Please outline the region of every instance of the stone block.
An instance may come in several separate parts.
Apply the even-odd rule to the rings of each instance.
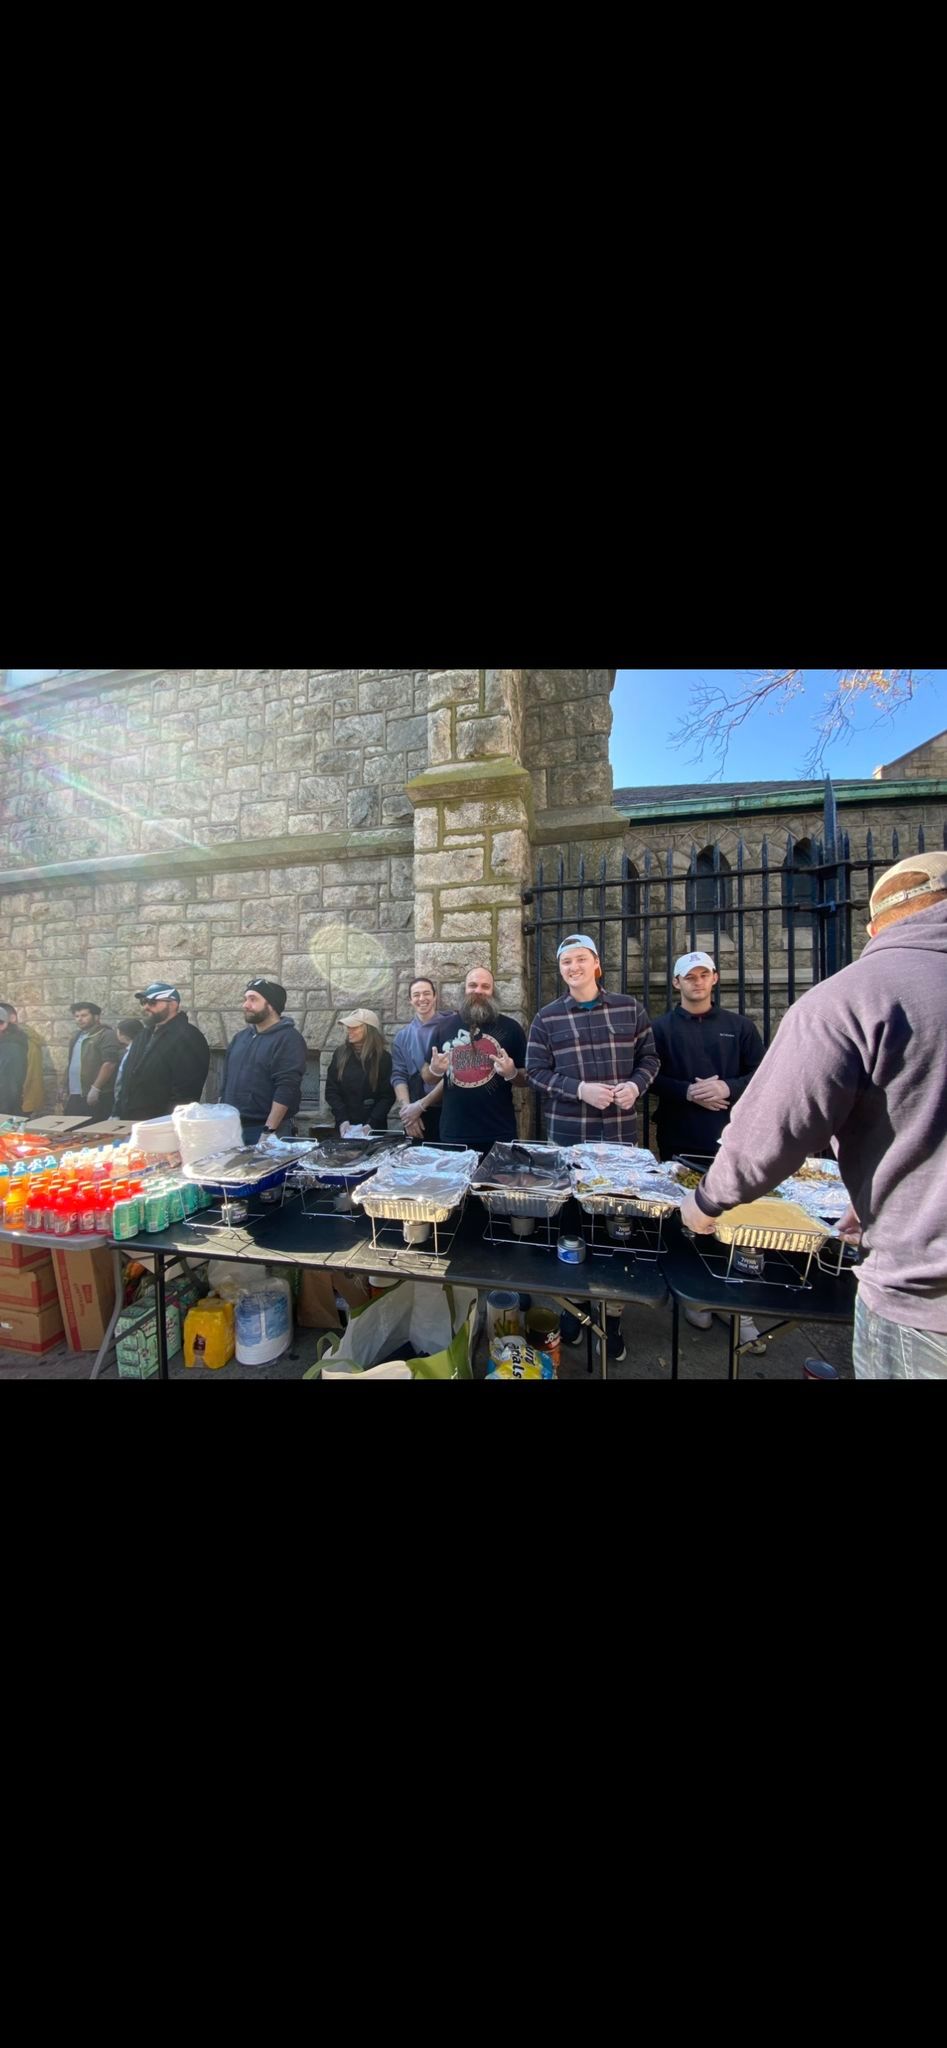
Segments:
[[[249,899],[240,906],[240,931],[249,934],[288,933],[295,939],[298,923],[298,911],[296,899],[290,895],[280,900],[268,896],[263,898]]]
[[[240,794],[222,795],[213,797],[211,803],[211,820],[213,824],[237,826],[240,818]]]
[[[385,747],[385,716],[379,715],[336,716],[334,722],[334,737],[337,745],[348,746]]]
[[[363,680],[358,683],[358,713],[412,713],[414,709],[414,680],[413,673],[394,677]]]
[[[414,841],[416,852],[432,851],[438,848],[439,842],[440,819],[438,810],[433,807],[426,807],[415,811]]]
[[[442,916],[438,936],[444,942],[459,939],[470,939],[489,946],[492,935],[492,918],[489,909],[481,911]]]
[[[258,803],[243,802],[241,810],[241,836],[245,838],[260,838],[281,836],[287,832],[287,804],[278,802]]]
[[[482,881],[484,873],[484,853],[482,848],[472,848],[449,853],[418,854],[415,859],[415,881],[418,888],[440,884],[466,884]]]
[[[500,880],[509,878],[520,879],[524,886],[529,879],[530,863],[530,853],[528,836],[525,830],[493,834],[491,849],[491,873]]]
[[[511,755],[513,743],[512,724],[508,716],[462,718],[457,716],[457,757],[460,762],[505,757]]]
[[[433,711],[428,718],[427,743],[427,761],[431,767],[448,765],[454,757],[453,748],[453,718],[450,710],[446,708]]]

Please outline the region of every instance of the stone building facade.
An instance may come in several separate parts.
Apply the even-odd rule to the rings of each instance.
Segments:
[[[669,846],[677,875],[715,839],[732,867],[741,831],[754,853],[766,829],[778,864],[787,831],[810,843],[821,829],[821,787],[787,784],[613,792],[608,754],[615,670],[408,670],[116,670],[29,672],[41,678],[0,695],[0,988],[49,1041],[61,1065],[71,1028],[69,1004],[86,995],[113,1021],[134,1007],[133,991],[155,977],[172,976],[191,1015],[219,1051],[242,1024],[241,997],[248,977],[270,974],[287,986],[290,1011],[325,1070],[345,1010],[364,1002],[379,1011],[387,1035],[409,1015],[408,989],[415,972],[430,973],[451,1003],[475,959],[494,964],[502,1007],[528,1021],[537,984],[531,912],[523,900],[540,860],[575,881],[581,854],[596,877],[603,854],[614,877],[625,853],[641,877],[647,853],[662,874]],[[841,823],[861,845],[870,826],[887,847],[893,823],[941,845],[947,805],[945,734],[865,784],[838,784]],[[633,986],[644,963],[626,927],[625,969]],[[617,963],[618,927],[607,926],[606,957]]]
[[[192,1017],[219,1050],[242,1025],[241,998],[247,979],[265,972],[286,985],[290,1010],[323,1066],[342,1034],[338,1016],[361,1002],[379,1010],[386,1033],[409,1015],[408,988],[416,970],[433,973],[450,1003],[476,955],[495,963],[502,1003],[522,1015],[527,1002],[522,892],[528,882],[536,807],[604,804],[612,790],[608,753],[614,671],[412,670],[118,670],[54,672],[0,696],[0,937],[4,990],[63,1058],[70,1031],[69,1004],[82,994],[100,1003],[110,1020],[134,1009],[133,992],[154,977],[172,976]]]

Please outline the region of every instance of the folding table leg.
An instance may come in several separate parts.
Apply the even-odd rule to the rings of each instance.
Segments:
[[[121,1254],[117,1247],[112,1248],[112,1263],[115,1298],[112,1316],[98,1351],[90,1377],[91,1381],[97,1379],[102,1369],[111,1346],[116,1326],[122,1311],[123,1301],[123,1283]]]

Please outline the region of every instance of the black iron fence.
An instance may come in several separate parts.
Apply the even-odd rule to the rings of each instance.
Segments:
[[[556,963],[557,944],[571,932],[587,932],[598,946],[606,985],[638,995],[652,1016],[674,1006],[673,961],[687,950],[705,949],[714,956],[720,976],[715,1001],[755,1018],[767,1046],[783,1013],[806,988],[830,976],[856,958],[866,940],[869,899],[877,878],[894,862],[926,847],[923,826],[908,838],[893,830],[889,853],[867,832],[864,855],[853,858],[849,834],[839,829],[834,790],[826,783],[821,837],[802,841],[787,835],[784,854],[763,838],[756,857],[740,838],[732,864],[716,844],[700,853],[694,844],[688,859],[669,847],[662,864],[646,853],[639,871],[625,854],[616,874],[604,854],[595,874],[582,858],[570,876],[563,854],[552,864],[540,863],[534,885],[524,892],[532,1014],[564,991]],[[947,850],[947,819],[943,820],[942,843]]]

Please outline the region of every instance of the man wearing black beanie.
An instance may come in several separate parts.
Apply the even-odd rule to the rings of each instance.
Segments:
[[[307,1055],[306,1041],[290,1019],[284,1017],[287,993],[283,985],[262,975],[247,984],[242,1008],[248,1026],[234,1037],[226,1054],[220,1098],[239,1110],[246,1144],[255,1144],[261,1136],[278,1130],[285,1123],[289,1129],[299,1105]]]

